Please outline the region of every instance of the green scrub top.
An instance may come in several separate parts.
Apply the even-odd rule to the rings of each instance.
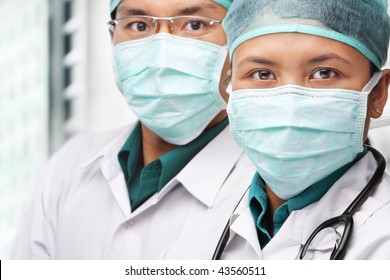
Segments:
[[[165,185],[184,168],[189,161],[213,139],[228,125],[228,118],[211,128],[206,130],[194,140],[186,145],[178,146],[171,151],[163,155],[154,161],[144,167],[142,148],[142,137],[141,124],[138,123],[128,138],[118,154],[118,159],[124,174],[128,190],[132,212],[136,209],[154,194],[162,190]]]
[[[317,201],[330,189],[332,185],[348,171],[350,167],[354,165],[358,161],[368,152],[366,147],[362,152],[358,154],[354,160],[340,168],[325,178],[311,186],[299,195],[288,200],[277,209],[273,215],[274,229],[271,234],[269,226],[270,225],[269,216],[266,211],[270,211],[268,207],[268,200],[265,188],[265,183],[257,171],[251,183],[249,191],[249,205],[253,219],[256,225],[258,237],[261,248],[264,248],[272,238],[279,230],[290,214],[295,210],[300,210],[308,205]]]

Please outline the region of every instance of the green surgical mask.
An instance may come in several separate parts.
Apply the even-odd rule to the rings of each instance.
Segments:
[[[323,179],[341,167],[350,162],[363,150],[363,138],[365,125],[367,105],[367,97],[381,77],[381,72],[375,73],[362,92],[343,89],[327,89],[309,88],[293,85],[289,85],[267,89],[249,89],[233,91],[229,97],[228,112],[230,126],[233,136],[254,164],[262,178],[278,197],[287,200],[301,193],[313,184]]]
[[[168,34],[161,33],[143,39],[130,41],[116,45],[113,52],[114,56],[114,68],[117,80],[117,85],[126,99],[129,106],[143,124],[167,142],[178,145],[185,145],[200,135],[213,118],[222,110],[226,108],[226,103],[221,96],[219,90],[219,83],[222,71],[227,55],[227,48],[214,44],[197,40],[184,38]]]

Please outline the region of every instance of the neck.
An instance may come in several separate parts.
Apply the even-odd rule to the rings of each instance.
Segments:
[[[267,184],[266,187],[266,192],[268,199],[268,207],[269,205],[268,212],[270,224],[270,233],[273,233],[274,231],[274,221],[273,219],[275,211],[284,203],[286,202],[286,201],[278,197]]]
[[[161,156],[171,151],[178,146],[174,145],[165,141],[160,137],[141,123],[142,137],[142,144],[143,154],[144,166],[145,166],[157,159]],[[216,125],[226,118],[227,115],[225,110],[223,110],[209,123],[206,129],[208,129]]]
[[[218,124],[226,118],[227,116],[226,110],[222,110],[222,111],[218,113],[216,117],[210,122],[206,128],[207,129],[211,128]]]
[[[176,146],[163,140],[163,139],[143,125],[144,124],[141,124],[142,136],[142,145],[144,165],[145,166],[157,159],[161,156],[173,150]]]

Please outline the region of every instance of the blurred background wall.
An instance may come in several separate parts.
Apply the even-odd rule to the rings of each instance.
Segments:
[[[14,230],[24,208],[26,195],[31,189],[31,181],[41,165],[49,154],[49,134],[48,125],[49,117],[48,70],[49,56],[48,45],[49,35],[47,31],[48,27],[48,5],[46,1],[35,0],[27,1],[16,0],[8,1],[0,0],[0,20],[2,28],[0,39],[0,241],[0,257],[10,243],[13,237]]]
[[[135,119],[115,85],[111,62],[111,45],[106,23],[109,19],[108,0],[0,0],[0,22],[2,29],[0,36],[0,259],[6,257],[29,197],[34,187],[34,182],[40,169],[49,156],[53,153],[68,139],[77,133],[104,130],[128,124]],[[370,131],[373,143],[383,152],[390,162],[390,127]],[[384,114],[390,115],[390,105]]]
[[[106,23],[109,19],[109,0],[0,0],[0,22],[2,29],[0,36],[0,258],[6,257],[19,222],[34,186],[34,182],[40,169],[50,155],[57,150],[68,139],[77,133],[103,130],[125,125],[135,119],[116,87],[111,64],[111,45]]]

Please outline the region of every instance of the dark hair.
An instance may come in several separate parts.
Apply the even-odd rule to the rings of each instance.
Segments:
[[[116,15],[116,8],[111,14],[111,18],[112,20],[115,19]]]
[[[379,70],[371,61],[370,64],[370,72],[371,76],[376,72],[380,71]]]

